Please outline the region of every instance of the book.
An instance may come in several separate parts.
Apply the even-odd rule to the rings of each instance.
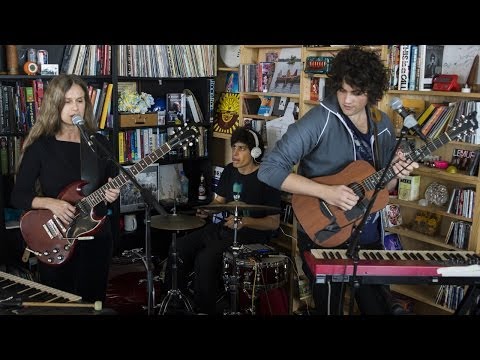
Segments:
[[[265,116],[269,116],[272,114],[273,108],[274,97],[268,96],[261,96],[260,99],[261,99],[261,103],[257,114],[260,115]]]
[[[166,120],[167,124],[171,124],[180,125],[185,122],[186,108],[186,98],[184,93],[166,93]]]
[[[386,232],[385,233],[383,241],[383,246],[385,250],[403,250],[403,247],[401,243],[399,235],[394,233]]]
[[[227,73],[225,87],[225,92],[231,92],[238,93],[239,91],[239,85],[238,81],[239,75],[238,77],[238,72],[233,72],[233,71]]]
[[[302,67],[301,54],[301,47],[298,48],[285,48],[281,49],[278,60],[275,64],[275,69],[269,90],[269,92],[278,93],[291,93],[300,94],[300,78],[303,66]]]
[[[458,171],[459,170],[468,170],[473,162],[474,162],[475,155],[475,151],[456,148],[453,151],[452,157],[450,163],[450,165],[456,166]]]
[[[416,175],[414,176],[407,176],[399,180],[398,189],[398,199],[403,200],[410,201],[419,200],[420,175]]]
[[[256,89],[260,92],[268,92],[273,76],[275,67],[275,63],[273,62],[260,62],[258,65],[258,74],[259,78],[258,85],[258,89]]]
[[[422,65],[420,69],[419,80],[419,90],[422,91],[428,90],[432,90],[433,84],[433,80],[434,76],[442,73],[442,66],[444,49],[444,45],[419,45],[419,51],[420,55],[423,60]]]
[[[310,100],[314,101],[318,101],[320,100],[319,93],[319,82],[320,78],[314,77],[310,79]]]
[[[400,56],[399,71],[399,75],[398,90],[408,90],[409,85],[410,67],[410,53],[411,45],[400,45]]]
[[[396,204],[387,204],[383,210],[384,227],[388,228],[398,226],[402,224],[403,223],[402,214],[401,216],[400,206]]]

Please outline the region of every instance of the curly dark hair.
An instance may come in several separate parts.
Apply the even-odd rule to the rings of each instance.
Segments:
[[[332,91],[337,92],[342,86],[344,81],[352,87],[366,93],[368,97],[368,102],[373,105],[383,98],[384,93],[388,90],[389,80],[387,69],[380,58],[376,53],[356,47],[350,47],[350,48],[339,51],[333,60],[327,79],[327,85]]]
[[[263,156],[264,150],[264,145],[262,137],[255,131],[244,127],[239,127],[233,131],[230,142],[232,147],[235,143],[239,142],[243,143],[247,145],[250,151],[256,146],[256,142],[253,133],[255,133],[257,137],[258,141],[258,146],[262,151],[261,155],[255,159],[256,162],[260,162]]]

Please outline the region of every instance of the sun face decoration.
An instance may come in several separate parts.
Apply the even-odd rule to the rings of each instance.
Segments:
[[[238,121],[240,102],[238,93],[222,93],[222,94],[219,100],[214,127],[214,131],[219,133],[230,134],[239,126]]]

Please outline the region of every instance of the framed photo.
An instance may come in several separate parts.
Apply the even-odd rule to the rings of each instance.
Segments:
[[[134,184],[130,180],[120,188],[120,212],[122,213],[131,212],[144,209],[145,208],[145,204],[140,192]],[[159,164],[155,163],[150,165],[144,170],[136,176],[136,178],[140,185],[149,189],[157,200],[159,200]],[[126,170],[132,166],[125,166]]]
[[[59,68],[58,64],[41,64],[41,75],[58,75],[59,73]]]

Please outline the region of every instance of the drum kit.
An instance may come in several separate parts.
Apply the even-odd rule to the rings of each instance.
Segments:
[[[261,290],[267,290],[271,288],[280,286],[285,283],[287,265],[285,257],[273,258],[268,258],[255,262],[239,259],[244,257],[243,245],[239,245],[237,241],[238,223],[240,222],[239,211],[245,210],[256,211],[278,211],[278,208],[269,206],[248,204],[240,201],[232,201],[227,203],[196,206],[195,209],[200,209],[208,213],[230,212],[234,217],[234,231],[233,244],[229,247],[229,251],[224,254],[224,277],[225,287],[229,289],[230,297],[230,309],[223,314],[228,315],[241,314],[238,310],[239,298],[239,285],[245,290],[251,290],[257,288]],[[177,266],[178,256],[176,246],[176,239],[178,231],[195,229],[201,227],[205,224],[205,220],[195,216],[176,214],[175,207],[172,215],[159,215],[151,217],[151,224],[153,228],[172,231],[171,249],[172,279],[172,287],[168,292],[159,307],[159,314],[163,315],[167,313],[170,305],[183,306],[188,313],[193,313],[193,308],[187,297],[178,289],[177,280]],[[255,274],[256,278],[252,279],[250,274]]]

